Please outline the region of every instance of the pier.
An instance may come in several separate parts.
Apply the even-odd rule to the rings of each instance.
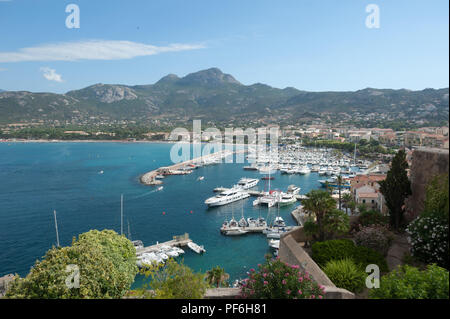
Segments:
[[[183,234],[185,235],[177,236],[173,236],[173,239],[169,241],[155,244],[153,245],[137,249],[136,250],[136,256],[141,255],[144,253],[154,252],[160,250],[162,246],[173,246],[182,247],[188,245],[188,243],[193,242],[189,237],[188,233]]]
[[[163,184],[161,180],[156,179],[156,176],[161,174],[166,175],[176,175],[187,174],[190,172],[182,169],[183,167],[207,160],[212,158],[216,158],[220,157],[223,158],[231,155],[237,153],[237,151],[224,150],[209,154],[196,158],[166,167],[161,167],[155,170],[143,174],[140,178],[141,183],[148,185],[158,185]]]

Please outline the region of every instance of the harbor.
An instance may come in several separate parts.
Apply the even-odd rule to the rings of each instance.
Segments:
[[[23,173],[36,182],[17,189],[17,194],[4,199],[10,214],[3,217],[1,226],[4,232],[10,233],[10,241],[3,243],[4,262],[0,261],[5,274],[12,273],[26,274],[37,259],[42,257],[52,245],[56,245],[53,210],[58,210],[59,241],[61,246],[70,245],[73,237],[87,229],[112,229],[120,233],[120,194],[124,194],[123,225],[129,225],[131,235],[126,237],[133,241],[140,240],[146,245],[138,250],[139,255],[155,253],[170,247],[164,254],[170,253],[176,246],[185,252],[179,255],[187,265],[196,271],[205,271],[219,264],[230,274],[231,280],[241,278],[252,267],[264,261],[264,256],[269,253],[276,254],[276,238],[267,237],[267,228],[273,227],[278,215],[285,221],[285,230],[297,227],[298,223],[291,213],[295,210],[310,190],[322,188],[319,180],[323,178],[316,171],[305,174],[284,174],[280,169],[289,156],[302,158],[308,154],[314,162],[313,153],[331,159],[332,152],[305,150],[281,150],[277,161],[268,158],[266,163],[251,161],[251,157],[244,163],[202,165],[188,174],[164,178],[164,188],[147,188],[137,179],[143,172],[148,171],[149,163],[156,168],[153,173],[156,178],[157,168],[172,168],[179,170],[189,164],[195,164],[198,159],[172,167],[168,155],[172,145],[167,143],[142,144],[134,143],[43,143],[39,145],[40,152],[35,152],[33,143],[25,144],[17,143],[7,147],[15,154],[24,154],[35,162],[38,169],[28,170]],[[207,198],[222,191],[230,190],[245,177],[249,186],[257,180],[257,185],[245,190],[248,196],[225,205],[210,207],[204,203]],[[298,187],[300,192],[294,195],[295,201],[284,206],[253,205],[254,200],[261,198],[269,191],[269,181],[271,191],[281,190],[284,194],[292,184]],[[247,226],[241,229],[245,234],[224,234],[221,229],[225,219],[229,222],[233,217],[233,210],[238,221],[243,214],[247,222],[264,218],[266,226]],[[19,261],[7,248],[18,243],[32,247]],[[46,202],[39,197],[25,201],[30,187],[48,194]],[[15,181],[22,170],[18,167],[4,172],[4,181]],[[206,252],[200,255],[187,246],[193,240],[198,246],[203,245]],[[172,235],[189,233],[189,239],[174,241]],[[21,211],[28,211],[31,218],[21,220]],[[262,169],[247,171],[243,167],[253,165]],[[23,231],[31,234],[25,242],[20,235]],[[268,166],[270,160],[272,166],[279,166],[270,171],[262,166]],[[42,211],[49,211],[48,218],[42,218]],[[275,231],[268,236],[275,237],[282,235]],[[66,158],[64,165],[59,161],[62,155]],[[213,163],[216,158],[210,154],[209,159]],[[140,283],[141,278],[136,278],[136,288]],[[8,194],[6,182],[3,194]],[[271,180],[262,179],[270,174]],[[354,159],[348,157],[350,165]],[[66,200],[60,201],[62,195]]]

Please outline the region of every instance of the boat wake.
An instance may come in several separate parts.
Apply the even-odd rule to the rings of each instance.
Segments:
[[[156,192],[158,192],[158,189],[154,189],[156,190],[153,190],[149,192],[139,195],[133,198],[136,199],[148,196]]]

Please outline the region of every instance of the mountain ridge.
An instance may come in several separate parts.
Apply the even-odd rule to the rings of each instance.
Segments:
[[[87,121],[84,119],[97,118],[103,121],[114,120],[151,121],[158,119],[202,118],[213,121],[228,121],[260,118],[265,117],[288,118],[294,121],[305,114],[348,113],[385,113],[403,116],[408,113],[418,118],[445,120],[448,116],[448,88],[438,89],[425,89],[420,91],[367,88],[355,91],[334,91],[318,92],[304,91],[291,87],[280,89],[261,83],[244,85],[229,74],[223,73],[219,68],[210,68],[202,71],[190,73],[183,77],[173,74],[168,74],[153,84],[139,85],[107,84],[97,83],[78,90],[72,90],[62,94],[44,92],[36,93],[24,91],[6,91],[0,93],[0,124],[22,121],[30,121],[44,118],[47,121]]]

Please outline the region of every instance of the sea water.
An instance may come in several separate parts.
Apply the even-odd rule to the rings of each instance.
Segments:
[[[0,143],[0,276],[11,273],[26,275],[37,259],[41,259],[47,250],[57,244],[53,212],[56,209],[60,242],[61,246],[70,245],[74,237],[92,229],[113,229],[120,234],[120,195],[124,196],[123,234],[134,240],[142,240],[146,246],[169,240],[175,235],[187,233],[194,242],[205,247],[206,253],[198,255],[185,246],[184,263],[196,271],[204,272],[218,265],[224,268],[232,280],[246,277],[248,271],[264,261],[264,256],[271,252],[264,234],[247,234],[243,236],[223,236],[219,230],[225,219],[230,219],[233,213],[236,219],[261,216],[270,221],[279,213],[289,225],[296,225],[290,213],[300,203],[278,209],[253,207],[253,197],[216,208],[208,208],[204,203],[205,199],[214,195],[213,189],[220,186],[231,187],[242,177],[263,177],[256,171],[244,171],[243,167],[249,164],[221,164],[199,167],[190,175],[165,177],[161,192],[156,187],[142,185],[139,181],[139,176],[148,171],[172,164],[170,157],[171,143],[87,143],[60,142],[56,143]],[[303,175],[281,175],[278,171],[271,182],[271,188],[285,191],[289,185],[294,184],[301,187],[301,194],[320,187],[318,173]],[[267,182],[261,180],[255,189],[268,189]],[[142,277],[138,277],[134,286],[142,284]],[[204,176],[204,180],[198,181],[199,176]]]

